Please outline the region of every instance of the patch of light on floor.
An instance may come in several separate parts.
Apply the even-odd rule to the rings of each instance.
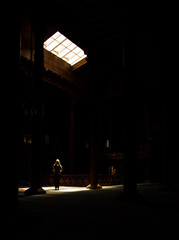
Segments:
[[[60,190],[55,190],[55,187],[54,186],[50,187],[52,186],[45,186],[47,187],[42,187],[44,190],[48,192],[48,191],[61,192],[74,192],[85,191],[89,190],[88,188],[84,187],[76,187],[62,186],[58,189]],[[27,190],[29,187],[22,187],[18,188],[19,193],[20,192],[23,192]]]
[[[60,190],[55,190],[55,188],[53,187],[43,187],[44,190],[49,191],[47,190],[52,190],[53,192],[53,190],[57,192],[59,191],[62,192],[73,192],[84,191],[89,190],[85,187],[75,187],[63,186],[58,189]]]
[[[41,187],[48,193],[51,193],[70,192],[68,193],[73,192],[88,191],[92,190],[90,188],[82,187],[66,186],[60,186],[59,190],[55,190],[55,187],[53,186],[43,186],[45,187]],[[115,188],[122,189],[123,187],[123,185],[112,185],[110,186],[102,186],[101,190],[102,189],[117,189]],[[19,193],[22,193],[26,191],[29,187],[19,187],[18,190]]]

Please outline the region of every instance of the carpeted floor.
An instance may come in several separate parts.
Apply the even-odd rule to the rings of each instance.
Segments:
[[[90,190],[85,188],[71,187],[60,187],[60,189],[55,191],[53,187],[44,187],[47,192],[45,195],[26,196],[23,194],[24,188],[19,188],[18,207],[19,211],[17,220],[18,224],[17,233],[17,239],[79,239],[99,239],[150,239],[161,239],[164,237],[171,240],[176,239],[179,234],[179,223],[178,219],[179,213],[179,192],[162,192],[158,190],[158,184],[142,184],[137,186],[141,197],[135,200],[125,199],[121,197],[122,189],[122,185],[114,186],[107,186],[97,190]]]

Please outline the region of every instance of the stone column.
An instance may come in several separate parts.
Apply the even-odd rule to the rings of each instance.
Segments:
[[[33,72],[33,89],[31,102],[32,104],[32,114],[31,112],[32,118],[32,148],[31,171],[31,187],[24,194],[43,194],[47,192],[41,187],[41,171],[43,156],[43,146],[44,140],[43,142],[44,136],[43,128],[44,120],[44,114],[43,91],[43,46],[44,32],[45,28],[43,24],[36,18],[32,20],[34,34],[35,50]]]
[[[98,126],[98,122],[99,118],[98,117],[98,104],[99,106],[98,98],[96,92],[96,87],[95,83],[97,76],[98,70],[97,72],[96,64],[93,62],[91,61],[94,59],[90,59],[89,63],[90,67],[91,80],[90,99],[90,121],[91,125],[90,134],[90,183],[87,187],[91,188],[92,189],[97,189],[102,187],[97,183],[97,164],[98,148],[99,144],[98,139],[98,130],[99,132]]]
[[[20,74],[19,70],[20,62],[20,13],[17,7],[16,11],[10,11],[8,15],[8,21],[5,22],[3,15],[1,19],[2,24],[1,30],[6,37],[7,37],[6,42],[2,40],[3,46],[1,53],[1,97],[1,164],[1,179],[4,180],[3,187],[3,194],[7,196],[2,203],[6,202],[9,196],[10,201],[6,213],[0,215],[5,221],[5,227],[6,223],[11,226],[14,236],[17,234],[16,228],[15,227],[17,219],[18,209],[18,164],[19,160],[20,118],[21,114],[20,110],[20,96],[21,88],[19,78],[20,80]],[[11,231],[6,231],[3,227],[0,229],[4,230],[7,234],[6,238],[10,237],[10,234],[8,235]]]
[[[124,157],[124,191],[125,195],[131,197],[131,198],[135,196],[137,192],[136,171],[137,156],[136,133],[136,114],[135,110],[136,108],[135,103],[134,103],[129,95],[126,96],[125,111],[125,128]]]
[[[75,115],[74,116],[75,112],[75,107],[77,99],[77,97],[75,96],[70,96],[69,105],[69,170],[70,174],[73,174],[75,169],[74,154],[75,149],[74,148],[75,139],[74,138],[74,126],[75,128],[74,124],[75,118],[74,119]]]
[[[146,150],[147,156],[148,156],[146,160],[145,171],[145,183],[151,183],[150,176],[150,140],[149,125],[149,110],[147,105],[145,109],[146,121]]]
[[[127,10],[125,11],[124,36],[124,45],[125,63],[123,63],[124,67],[124,89],[125,93],[124,98],[124,127],[125,131],[124,148],[124,189],[123,194],[126,198],[131,199],[135,198],[137,194],[136,169],[137,157],[137,144],[136,146],[137,140],[136,136],[137,130],[136,132],[137,122],[137,96],[138,98],[137,90],[136,67],[136,47],[135,30],[135,26],[134,19],[130,22],[128,18],[130,15],[130,19],[133,16],[132,11]]]
[[[94,189],[101,188],[101,187],[97,182],[97,166],[98,148],[99,144],[98,139],[98,125],[97,127],[98,119],[98,114],[97,103],[94,98],[93,100],[92,98],[91,107],[91,120],[90,118],[91,125],[90,142],[90,185],[87,187]]]
[[[171,180],[171,159],[173,156],[173,151],[176,149],[171,149],[170,145],[173,140],[172,138],[172,134],[169,132],[172,132],[173,128],[173,126],[170,126],[169,128],[169,123],[168,118],[172,116],[170,115],[169,117],[169,107],[167,103],[165,101],[162,106],[162,161],[161,168],[162,172],[161,181],[161,185],[159,188],[159,190],[165,191],[172,190],[173,188]]]

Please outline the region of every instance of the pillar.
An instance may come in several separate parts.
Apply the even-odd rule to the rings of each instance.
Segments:
[[[176,191],[175,181],[176,179],[176,175],[178,175],[176,168],[178,163],[178,147],[179,143],[178,138],[179,133],[178,122],[178,113],[176,109],[178,108],[178,94],[177,83],[175,80],[175,78],[171,78],[170,83],[166,80],[163,83],[162,94],[161,98],[162,100],[161,104],[162,110],[162,118],[161,122],[162,128],[162,145],[161,150],[162,154],[161,169],[161,183],[159,189],[159,190],[164,191]]]
[[[4,45],[1,49],[1,94],[1,108],[1,180],[1,184],[2,188],[1,192],[3,192],[4,196],[7,196],[2,199],[2,206],[6,206],[6,211],[0,213],[3,220],[3,224],[1,228],[1,234],[7,234],[6,237],[10,237],[10,232],[13,231],[14,238],[16,238],[18,232],[16,227],[18,212],[18,168],[19,156],[20,120],[20,94],[21,90],[20,81],[20,74],[19,70],[20,62],[20,12],[17,6],[16,11],[12,11],[14,5],[12,3],[11,7],[12,7],[6,16],[8,17],[8,22],[3,14],[1,17],[1,30],[7,38],[4,42],[2,38],[0,43]],[[6,226],[12,226],[11,231],[6,231]],[[6,203],[8,198],[10,200],[10,204]],[[6,8],[6,3],[2,6]],[[8,8],[9,3],[7,3]]]
[[[136,107],[134,102],[130,102],[132,101],[131,97],[128,95],[126,96],[125,111],[125,129],[124,150],[124,191],[125,195],[131,197],[135,196],[137,192],[136,171],[137,158],[136,131],[136,116],[135,107]]]
[[[77,97],[75,96],[70,96],[69,105],[69,170],[70,174],[73,174],[75,169],[74,154],[75,154],[74,151],[75,153],[74,145],[75,141],[74,136],[74,123],[75,119],[74,119],[76,100],[77,102]]]
[[[86,187],[93,189],[97,189],[102,187],[97,183],[97,164],[99,141],[98,142],[99,138],[98,133],[99,133],[98,122],[99,118],[98,117],[98,112],[99,102],[98,97],[96,93],[96,84],[95,84],[97,77],[97,73],[98,73],[95,62],[92,62],[93,59],[91,59],[90,58],[88,54],[88,58],[91,60],[89,62],[91,78],[90,100],[90,184]]]
[[[43,91],[43,49],[44,29],[44,25],[36,18],[32,20],[34,35],[35,48],[34,55],[33,78],[33,89],[31,102],[32,104],[32,148],[31,171],[31,187],[25,191],[25,194],[43,194],[47,192],[41,187],[41,170],[43,158],[43,148],[44,140],[43,142],[44,136],[43,128],[44,120],[44,114]]]
[[[150,176],[150,137],[149,133],[150,135],[149,130],[149,109],[147,105],[145,109],[146,119],[146,152],[147,156],[145,168],[145,183],[151,183]]]
[[[174,137],[176,129],[176,127],[175,123],[171,120],[173,115],[172,115],[173,108],[172,110],[171,103],[168,99],[166,99],[162,106],[162,154],[161,173],[162,171],[161,178],[161,184],[159,188],[159,190],[164,191],[172,191],[176,190],[172,180],[173,180],[172,172],[172,168],[171,167],[173,159],[175,156],[176,150],[175,146],[176,142],[176,138]],[[173,127],[172,125],[173,122]]]
[[[123,194],[126,198],[131,199],[135,198],[137,195],[136,168],[137,158],[137,140],[136,136],[137,132],[137,96],[138,98],[137,90],[136,67],[136,47],[135,30],[135,26],[134,19],[130,20],[134,14],[126,8],[124,19],[125,17],[124,26],[124,45],[125,63],[123,63],[124,71],[124,127],[125,131],[124,142],[124,179]]]
[[[99,144],[98,139],[98,121],[97,116],[98,118],[97,106],[95,100],[96,99],[92,99],[91,106],[91,110],[90,108],[91,114],[91,118],[90,120],[91,124],[90,141],[90,185],[87,186],[92,189],[97,189],[102,187],[98,184],[97,177],[97,170],[98,152],[98,148]]]

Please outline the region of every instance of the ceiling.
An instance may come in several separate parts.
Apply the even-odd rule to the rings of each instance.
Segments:
[[[89,54],[95,57],[98,62],[107,63],[111,62],[113,63],[121,64],[123,59],[124,32],[126,32],[126,29],[131,28],[135,36],[131,35],[134,42],[135,40],[138,48],[139,44],[143,49],[143,55],[147,54],[147,51],[153,51],[153,54],[157,55],[157,47],[159,39],[158,30],[158,26],[160,23],[160,13],[156,6],[148,5],[137,7],[139,6],[125,6],[118,2],[113,0],[109,1],[83,0],[71,1],[65,0],[63,1],[59,1],[59,6],[56,6],[47,18],[47,22],[53,25],[61,32],[65,34],[68,38],[72,40]],[[139,51],[141,55],[141,49]]]
[[[161,24],[161,12],[159,7],[151,4],[149,5],[145,4],[138,6],[136,3],[132,5],[122,4],[122,2],[112,0],[108,1],[96,0],[78,0],[74,1],[66,0],[61,0],[51,7],[47,6],[43,6],[43,21],[45,21],[48,27],[46,39],[58,30],[76,44],[83,49],[90,59],[97,63],[99,68],[102,68],[103,75],[107,76],[118,71],[123,67],[124,61],[124,54],[125,36],[127,35],[130,43],[135,47],[135,60],[137,77],[140,81],[156,87],[160,84],[160,41],[162,25]]]

